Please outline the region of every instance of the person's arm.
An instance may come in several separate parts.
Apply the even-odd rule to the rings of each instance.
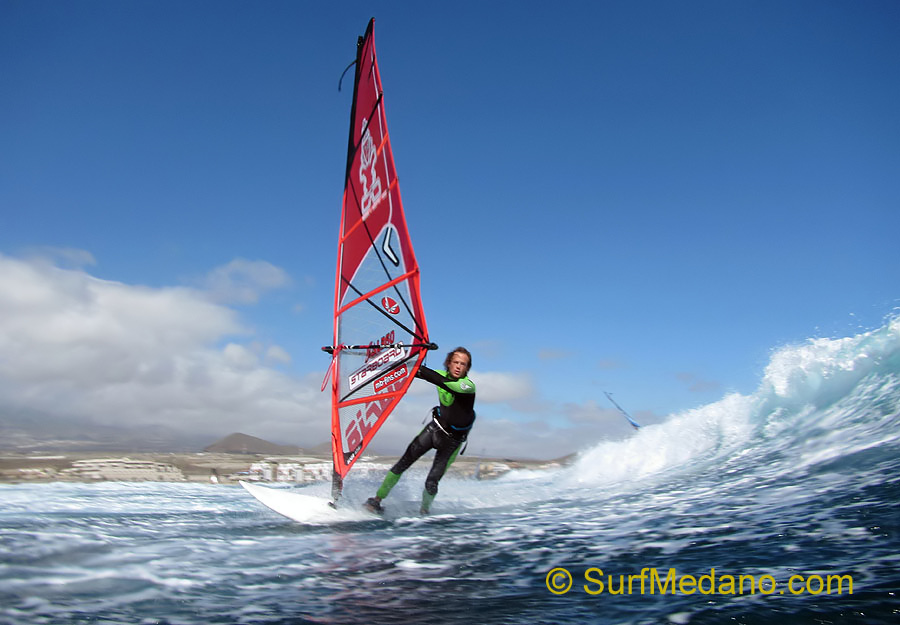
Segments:
[[[425,366],[421,366],[417,372],[415,377],[419,377],[455,395],[475,394],[475,389],[474,384],[465,377],[455,380],[446,377],[440,373]]]

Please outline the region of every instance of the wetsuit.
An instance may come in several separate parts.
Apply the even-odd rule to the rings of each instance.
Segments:
[[[454,380],[443,370],[434,370],[421,366],[416,376],[437,385],[440,405],[433,408],[430,422],[411,442],[403,455],[389,471],[376,495],[379,500],[387,496],[404,471],[430,449],[436,449],[434,461],[426,479],[422,503],[422,511],[427,513],[438,490],[438,482],[455,459],[475,420],[474,404],[475,398],[475,385],[467,376]]]

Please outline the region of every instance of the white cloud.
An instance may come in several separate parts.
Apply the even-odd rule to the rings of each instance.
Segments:
[[[590,400],[580,404],[566,404],[564,407],[564,413],[568,420],[574,423],[587,423],[594,424],[601,423],[616,424],[624,418],[614,409],[608,409],[600,407],[595,401]]]
[[[226,363],[235,369],[242,369],[251,370],[259,365],[259,360],[255,353],[246,347],[235,343],[228,343],[223,350],[223,355]]]
[[[533,380],[530,374],[520,373],[479,372],[475,375],[474,371],[472,375],[477,387],[477,401],[487,403],[513,403],[534,398],[535,390]]]
[[[468,454],[488,457],[511,458],[556,459],[582,449],[592,441],[598,440],[596,434],[569,428],[558,428],[551,425],[544,420],[522,421],[503,418],[492,418],[488,416],[477,421],[469,440]]]
[[[260,364],[259,353],[282,362],[290,358],[281,347],[245,346],[232,339],[219,348],[217,344],[247,333],[234,310],[210,302],[201,292],[185,288],[148,288],[97,279],[80,270],[61,269],[44,263],[0,256],[0,395],[0,411],[22,408],[76,421],[91,420],[104,424],[127,425],[158,424],[209,433],[213,437],[252,426],[267,435],[293,433],[285,440],[295,440],[305,423],[318,423],[327,410],[327,400],[314,384],[290,378]],[[316,438],[328,440],[327,424]]]
[[[685,385],[690,392],[701,393],[721,391],[722,385],[717,381],[705,379],[691,372],[680,372],[676,374],[676,378]]]
[[[291,376],[272,367],[290,361],[290,356],[282,347],[259,342],[233,309],[211,301],[204,291],[181,287],[152,288],[99,279],[80,269],[64,269],[45,262],[0,256],[0,418],[7,411],[46,415],[78,424],[89,421],[113,425],[162,425],[215,438],[237,430],[281,443],[311,446],[328,441],[330,434],[330,393],[321,391],[322,370],[301,377]],[[604,436],[604,427],[587,418],[596,407],[553,406],[541,398],[529,373],[488,372],[479,370],[473,376],[478,388],[478,418],[470,449],[495,455],[546,458],[566,454]],[[437,399],[434,386],[417,379],[406,399],[376,437],[372,449],[399,454],[418,431]],[[266,284],[284,284],[284,280],[274,278]]]
[[[42,246],[43,247],[34,247],[27,250],[26,255],[34,261],[43,261],[49,263],[71,268],[78,268],[96,265],[96,260],[92,254],[88,251],[75,248]]]
[[[538,359],[544,361],[548,361],[563,360],[571,358],[575,355],[573,351],[555,348],[544,348],[538,351]]]
[[[501,403],[514,404],[535,400],[535,390],[531,375],[527,373],[486,372],[480,370],[472,373],[472,379],[476,385],[478,404],[497,404]],[[416,380],[411,386],[408,394],[414,396],[435,396],[434,386],[421,380]]]
[[[290,354],[280,346],[274,345],[267,348],[265,358],[267,363],[273,363],[290,364],[292,360]]]
[[[232,261],[211,271],[202,282],[203,287],[213,301],[221,303],[229,303],[250,304],[258,302],[261,295],[268,291],[285,287],[291,283],[290,276],[282,269],[264,261],[251,261],[239,258]]]

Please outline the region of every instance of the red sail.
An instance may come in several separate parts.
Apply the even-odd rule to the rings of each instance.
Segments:
[[[333,354],[331,371],[332,393],[332,442],[335,478],[338,483],[347,473],[406,392],[427,352],[429,341],[419,288],[419,271],[405,220],[386,121],[382,87],[375,51],[372,19],[358,45],[346,175],[340,233],[335,292]]]

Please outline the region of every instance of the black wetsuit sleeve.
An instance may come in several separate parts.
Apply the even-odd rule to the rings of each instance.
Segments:
[[[448,384],[452,381],[445,377],[436,371],[422,365],[416,373],[416,377],[419,377],[455,395],[461,394],[457,384],[452,387]]]

